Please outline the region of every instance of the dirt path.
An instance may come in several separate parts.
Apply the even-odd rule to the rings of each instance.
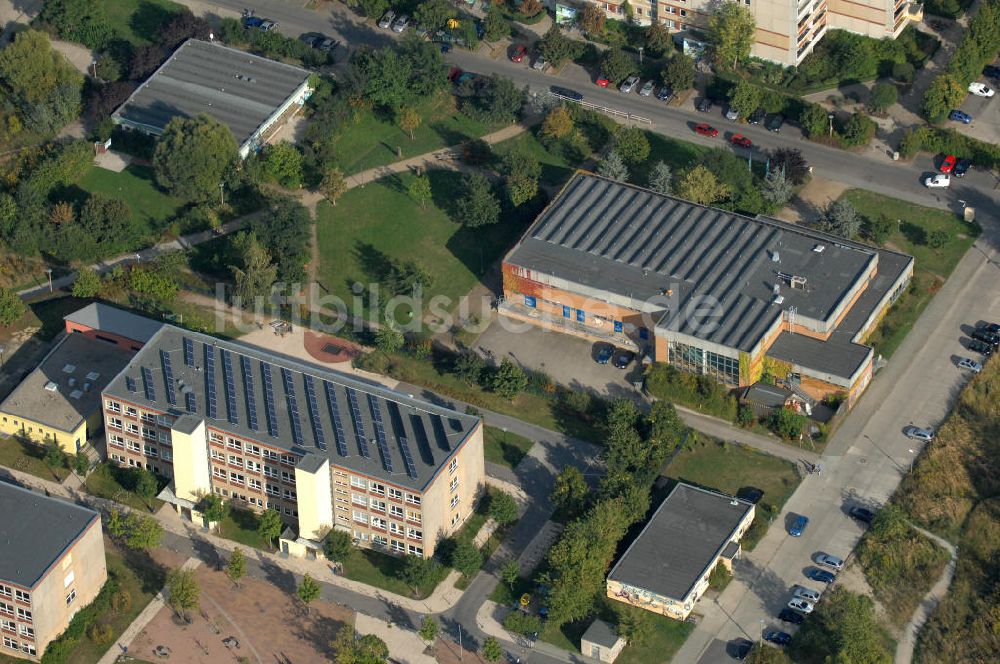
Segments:
[[[951,557],[938,580],[923,599],[899,637],[894,660],[894,664],[911,664],[918,634],[947,592],[954,577],[957,559],[957,548],[946,540],[930,532],[911,523],[912,527],[948,551]]]

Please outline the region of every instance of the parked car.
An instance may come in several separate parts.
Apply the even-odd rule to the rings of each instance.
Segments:
[[[996,323],[985,323],[981,325],[977,325],[977,328],[984,329],[990,332],[996,333],[1000,334],[1000,324]]]
[[[779,646],[787,645],[791,639],[791,635],[785,632],[777,630],[768,630],[764,635],[764,640]]]
[[[982,75],[997,79],[1000,79],[1000,67],[991,65],[986,65],[983,70]]]
[[[707,112],[711,109],[712,105],[711,100],[706,97],[702,97],[699,101],[697,105],[697,110],[700,112]]]
[[[635,358],[635,354],[633,352],[625,350],[618,350],[615,354],[611,364],[619,369],[626,369],[632,362]]]
[[[674,95],[673,91],[670,87],[665,85],[660,88],[656,95],[657,99],[661,101],[668,102],[672,99]]]
[[[605,74],[601,73],[595,81],[595,84],[601,87],[607,88],[611,82],[609,78]]]
[[[994,349],[992,345],[973,339],[968,343],[967,348],[971,351],[978,353],[988,358],[993,353]]]
[[[388,29],[391,25],[396,16],[395,10],[389,9],[384,13],[380,19],[377,24],[379,28]]]
[[[642,87],[639,91],[639,95],[646,97],[652,95],[655,88],[655,84],[653,80],[648,80]]]
[[[727,110],[725,114],[726,119],[731,121],[735,121],[739,119],[739,114],[734,108],[730,106]]]
[[[980,97],[989,98],[993,97],[995,95],[995,91],[983,83],[977,82],[971,82],[968,87],[968,91],[973,94]]]
[[[958,367],[964,369],[972,371],[974,373],[980,373],[982,369],[982,364],[970,358],[965,357],[958,360]]]
[[[765,119],[766,115],[766,111],[762,108],[757,108],[748,118],[748,122],[751,124],[757,125],[761,123]]]
[[[803,599],[816,604],[820,599],[820,592],[803,586],[796,586],[793,595],[796,598]]]
[[[574,101],[580,101],[584,98],[582,94],[574,90],[558,86],[551,86],[550,90],[553,94],[570,99]]]
[[[849,516],[859,521],[866,523],[870,523],[873,521],[875,514],[870,510],[865,508],[854,506],[849,511]]]
[[[923,428],[911,425],[910,425],[903,428],[903,434],[907,437],[913,439],[920,440],[924,442],[931,442],[934,438],[934,432],[932,428]]]
[[[981,341],[995,347],[1000,346],[1000,334],[984,328],[976,328],[970,336],[975,340]]]
[[[392,25],[392,30],[397,33],[402,33],[408,26],[410,21],[410,17],[404,14],[400,16],[396,19]]]
[[[967,172],[971,169],[973,162],[971,158],[962,158],[957,161],[952,171],[952,175],[956,177],[961,178],[965,176]]]
[[[924,177],[923,182],[924,186],[930,188],[946,188],[950,186],[950,177],[945,174],[935,174],[935,175]]]
[[[732,657],[738,661],[742,661],[746,659],[750,653],[753,647],[753,642],[745,638],[738,638],[729,642],[727,646],[727,651]]]
[[[798,515],[794,522],[792,524],[789,529],[789,535],[796,537],[800,537],[804,532],[809,522],[809,518],[803,515]]]
[[[335,49],[338,43],[337,41],[321,33],[305,33],[298,39],[311,47],[321,51],[327,53]]]
[[[953,155],[946,155],[943,159],[940,165],[939,169],[941,173],[951,173],[958,159]]]
[[[767,122],[766,127],[768,130],[776,133],[780,132],[780,130],[784,122],[784,118],[781,114],[776,114],[771,117]]]
[[[702,123],[695,126],[694,130],[697,134],[709,137],[714,137],[718,136],[718,130],[711,126],[706,123]]]
[[[948,118],[949,120],[956,121],[960,122],[964,124],[970,124],[973,120],[972,116],[960,110],[955,109],[950,112]]]
[[[547,60],[545,59],[544,55],[539,54],[536,59],[532,66],[532,68],[536,70],[541,71],[545,70],[548,66]]]
[[[798,625],[805,622],[805,617],[803,614],[786,607],[777,615],[779,619],[785,622]]]
[[[639,81],[639,76],[633,75],[625,79],[625,80],[619,87],[620,91],[627,94],[632,92],[635,88]]]
[[[838,571],[842,569],[844,565],[844,560],[831,554],[821,552],[816,555],[815,561],[817,564],[825,566]]]
[[[737,133],[730,138],[730,142],[736,146],[748,149],[752,147],[752,142],[750,139],[739,133]]]
[[[789,601],[786,607],[805,614],[813,612],[814,606],[811,602],[801,599],[796,598]]]
[[[263,32],[267,32],[277,27],[277,23],[269,19],[254,16],[251,14],[244,14],[243,25],[245,29],[257,29]]]
[[[595,360],[598,364],[603,365],[608,364],[612,357],[615,349],[611,346],[603,343],[598,349]]]
[[[818,582],[830,584],[836,580],[836,575],[828,571],[817,568],[810,568],[806,573],[807,578]]]
[[[512,62],[518,63],[522,62],[527,54],[527,47],[524,45],[517,45],[514,49],[510,58]]]

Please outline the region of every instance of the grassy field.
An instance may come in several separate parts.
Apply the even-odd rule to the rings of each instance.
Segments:
[[[43,460],[44,452],[41,447],[25,443],[13,438],[0,439],[0,466],[10,468],[27,473],[48,481],[56,481],[60,482],[68,476],[70,471],[64,467],[50,468]]]
[[[90,193],[99,193],[124,200],[128,205],[135,217],[147,231],[162,229],[166,221],[174,217],[182,202],[164,193],[156,187],[153,170],[145,166],[130,165],[119,174],[96,166],[87,171],[77,182],[79,187]]]
[[[134,492],[126,488],[117,475],[128,470],[114,467],[109,463],[101,463],[86,478],[85,485],[86,491],[92,495],[116,501],[141,512],[151,511],[157,511],[164,503],[156,498],[146,500]]]
[[[172,14],[180,12],[184,7],[169,0],[98,0],[104,6],[109,22],[116,33],[123,38],[135,45],[141,45],[153,41],[160,27],[169,21]]]
[[[447,575],[450,569],[442,565],[437,566],[437,573],[430,578],[427,583],[420,587],[415,595],[410,587],[398,577],[405,563],[405,558],[365,549],[354,550],[344,563],[344,576],[349,579],[377,587],[408,597],[424,598],[430,595],[436,587]]]
[[[334,151],[338,156],[338,165],[348,175],[418,155],[430,152],[496,131],[505,125],[489,125],[473,120],[455,108],[455,97],[443,92],[418,104],[416,108],[423,121],[414,131],[413,137],[399,128],[393,117],[366,113],[360,116],[359,122],[346,124],[343,130],[333,141]]]
[[[498,224],[468,230],[450,219],[447,210],[461,194],[461,175],[452,171],[432,170],[428,173],[432,185],[433,199],[424,209],[406,192],[413,175],[387,178],[349,192],[334,206],[322,202],[318,207],[319,280],[324,288],[347,303],[352,303],[352,285],[377,283],[391,261],[415,261],[430,274],[431,284],[422,294],[425,304],[434,296],[443,296],[443,309],[451,310],[460,297],[468,293],[488,267],[512,245],[533,217],[532,211],[506,215]],[[351,312],[365,316],[372,302],[365,301],[366,312]]]
[[[946,211],[928,208],[863,190],[853,189],[844,193],[843,198],[852,203],[864,217],[872,219],[884,216],[899,223],[887,240],[886,247],[912,255],[915,259],[914,276],[910,286],[867,340],[882,355],[889,357],[898,347],[935,294],[980,233],[978,224],[968,224],[957,216]],[[934,230],[944,230],[951,238],[942,248],[934,249],[927,245],[927,238]]]
[[[646,161],[631,168],[629,182],[642,186],[647,186],[650,171],[657,162],[662,160],[668,165],[675,175],[687,168],[709,150],[708,148],[685,141],[672,138],[649,131],[645,132],[651,148],[649,157]]]
[[[496,427],[486,426],[484,433],[484,449],[486,461],[507,466],[513,470],[533,446],[533,441],[513,433],[504,431]]]

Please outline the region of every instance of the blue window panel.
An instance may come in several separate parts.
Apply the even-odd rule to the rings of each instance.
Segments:
[[[585,322],[586,318],[586,314],[583,310],[577,309],[576,312],[576,320],[581,323]]]
[[[536,297],[532,296],[527,296],[527,294],[524,298],[525,306],[532,308],[535,308],[537,304]]]
[[[568,306],[564,306],[562,307],[563,311],[563,317],[566,318],[571,318],[572,314],[572,309]]]
[[[623,322],[621,321],[615,321],[613,322],[614,328],[614,332],[618,333],[622,333],[623,331]]]
[[[644,327],[640,327],[639,330],[639,335],[640,339],[648,339],[649,333],[648,334],[648,329]]]

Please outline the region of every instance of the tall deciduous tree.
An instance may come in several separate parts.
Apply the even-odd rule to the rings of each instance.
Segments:
[[[924,117],[933,122],[940,122],[951,110],[959,107],[967,94],[962,84],[951,75],[946,73],[935,77],[924,94],[922,105],[922,110]]]
[[[166,584],[168,596],[167,602],[179,618],[189,622],[188,611],[195,609],[199,606],[200,588],[192,570],[179,568],[168,573]]]
[[[749,8],[739,3],[723,0],[715,5],[715,9],[709,19],[708,30],[714,56],[717,64],[723,64],[736,68],[739,62],[748,58],[753,44],[756,26],[755,18]]]
[[[455,15],[455,11],[451,4],[446,0],[426,0],[419,4],[414,12],[414,18],[419,25],[431,31],[445,27],[447,20]]]
[[[279,514],[275,509],[266,509],[259,517],[257,532],[268,544],[269,547],[273,546],[273,542],[279,537],[284,527]]]
[[[484,39],[489,42],[495,42],[510,36],[511,29],[509,24],[504,17],[499,7],[495,4],[491,4],[483,20],[484,34]]]
[[[620,49],[616,48],[610,48],[604,52],[601,61],[601,69],[604,75],[612,82],[617,85],[623,81],[629,76],[638,72],[638,65],[632,57]]]
[[[456,203],[455,215],[457,220],[466,227],[473,228],[498,223],[500,213],[500,204],[489,182],[484,176],[477,174],[468,174],[463,180],[465,193]]]
[[[348,184],[342,170],[336,166],[327,170],[320,184],[319,190],[329,202],[336,206],[337,200],[348,191]]]
[[[426,203],[431,199],[433,194],[430,179],[427,175],[421,175],[413,178],[407,186],[408,193],[419,203],[422,209],[426,209]]]
[[[518,517],[518,508],[517,503],[513,497],[509,493],[502,491],[495,491],[490,494],[489,514],[500,527],[505,527],[515,522]]]
[[[101,279],[93,269],[89,267],[84,267],[79,270],[74,281],[72,292],[74,297],[85,298],[97,296],[101,290]]]
[[[80,111],[83,77],[66,59],[61,53],[53,49],[46,34],[32,30],[17,33],[13,43],[0,51],[0,85],[8,101],[16,107],[18,116],[24,126],[33,131],[47,135],[54,133],[79,116]]]
[[[324,554],[329,560],[342,563],[349,557],[353,550],[353,543],[350,533],[340,530],[331,530],[324,539],[323,546],[323,550]]]
[[[520,566],[516,559],[512,558],[502,563],[499,569],[499,573],[502,580],[508,584],[511,589],[520,576]]]
[[[221,185],[229,176],[238,159],[236,142],[229,128],[207,115],[200,115],[192,118],[176,117],[168,123],[156,146],[153,159],[157,182],[171,194],[187,201],[200,201],[214,198],[218,193]]]
[[[568,465],[557,476],[550,497],[553,506],[571,520],[579,515],[585,506],[589,492],[589,488],[580,470],[576,466]]]
[[[636,165],[646,160],[650,152],[650,143],[644,131],[637,127],[618,127],[614,135],[614,149],[628,165]]]
[[[677,195],[681,198],[703,205],[710,205],[726,198],[731,194],[731,187],[719,181],[715,174],[703,165],[698,165],[689,171],[681,178],[677,188]]]
[[[412,140],[414,140],[414,130],[420,125],[422,120],[418,112],[413,107],[403,106],[397,113],[397,122],[402,130],[407,132]]]
[[[519,206],[533,199],[538,191],[538,183],[541,172],[541,166],[538,160],[531,154],[521,149],[514,149],[506,154],[503,159],[504,184],[509,199],[514,206]]]
[[[546,137],[559,140],[569,135],[574,130],[574,123],[571,114],[565,106],[558,106],[547,113],[542,125],[541,132],[542,137]]]
[[[680,92],[689,89],[694,86],[695,74],[695,66],[692,58],[683,54],[677,54],[669,60],[661,74],[662,81],[676,92]]]
[[[849,239],[854,238],[860,230],[861,218],[856,208],[847,200],[841,199],[830,203],[823,209],[819,218],[816,222],[816,226],[819,230]]]
[[[870,108],[877,113],[885,113],[889,108],[895,104],[898,98],[898,93],[897,88],[893,84],[885,82],[879,82],[872,88],[870,102]]]
[[[303,578],[297,589],[296,593],[299,600],[303,602],[307,612],[309,611],[309,605],[320,596],[321,589],[318,583],[307,573]]]
[[[258,299],[269,295],[277,278],[277,266],[272,263],[270,253],[257,240],[256,235],[252,232],[245,232],[238,235],[234,240],[234,247],[241,263],[231,266],[235,284],[235,295],[240,298],[245,306],[250,306]]]
[[[0,288],[0,325],[5,326],[10,326],[24,315],[26,308],[23,302],[20,298],[13,290],[6,288]]]
[[[439,630],[439,626],[436,620],[431,616],[425,616],[422,621],[419,631],[419,635],[422,640],[426,642],[431,642],[435,641]]]
[[[240,586],[240,581],[244,576],[246,572],[246,559],[241,549],[237,546],[234,550],[227,564],[225,572],[227,576],[237,588]]]
[[[489,636],[484,640],[481,650],[482,657],[489,662],[498,662],[503,655],[503,649],[498,640],[494,636]]]
[[[670,52],[673,48],[673,42],[671,33],[664,24],[655,20],[646,30],[645,41],[647,50],[654,56],[659,57]]]
[[[606,16],[604,8],[596,4],[591,3],[587,3],[579,13],[578,24],[585,32],[591,35],[598,36],[603,34],[606,22]]]
[[[745,80],[741,80],[730,90],[729,101],[730,107],[736,111],[741,118],[746,118],[751,114],[760,106],[761,98],[761,91],[757,86]]]

